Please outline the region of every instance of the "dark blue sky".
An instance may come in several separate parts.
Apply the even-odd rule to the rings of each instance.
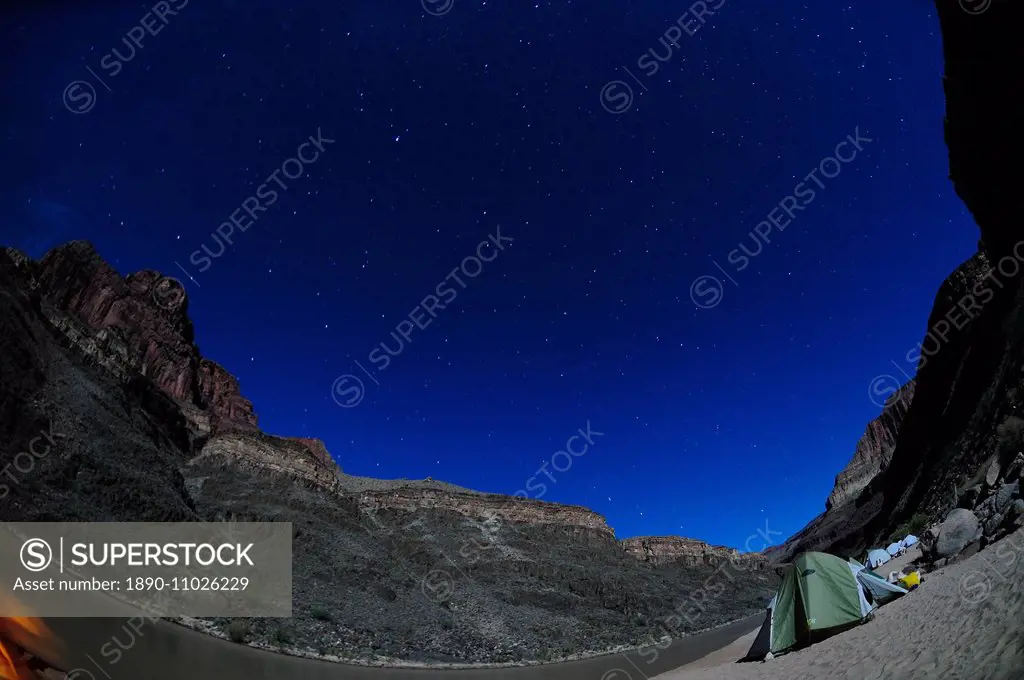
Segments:
[[[874,376],[914,369],[902,358],[922,338],[932,298],[943,277],[975,250],[977,231],[946,179],[939,27],[930,2],[890,3],[883,9],[824,2],[764,9],[758,3],[709,0],[701,20],[684,4],[665,2],[433,2],[384,2],[170,0],[166,3],[48,3],[0,21],[4,58],[0,239],[39,255],[57,242],[86,237],[123,273],[154,267],[185,282],[202,352],[235,373],[270,433],[322,437],[346,472],[387,477],[432,477],[487,491],[511,493],[545,483],[544,499],[586,505],[605,515],[620,536],[676,533],[740,547],[758,528],[791,534],[817,513],[866,424],[880,410],[868,396]],[[537,470],[588,422],[600,435],[583,455]],[[484,249],[480,275],[445,278],[500,228],[504,250]],[[234,213],[238,225],[224,254],[204,262],[202,248],[221,249],[211,234]],[[734,252],[742,242],[756,254],[756,224],[767,219],[767,243],[741,272]],[[395,328],[412,313],[401,352],[383,367],[381,342],[396,351]],[[352,409],[338,406],[356,395],[347,373],[362,378],[366,397]],[[806,179],[855,130],[871,141],[850,145]],[[415,309],[432,294],[443,300],[431,316]]]

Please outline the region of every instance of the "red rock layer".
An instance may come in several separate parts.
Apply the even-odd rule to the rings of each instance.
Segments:
[[[109,335],[115,335],[117,351],[105,351],[106,358],[118,357],[126,374],[133,369],[147,376],[168,395],[185,404],[193,406],[208,417],[213,430],[256,427],[257,421],[251,402],[241,395],[237,380],[221,366],[202,357],[194,341],[194,329],[187,312],[188,296],[178,284],[155,271],[145,270],[123,277],[106,263],[86,241],[76,241],[54,248],[32,269],[37,290],[55,310],[72,315],[94,332],[106,331],[105,344],[110,345]]]

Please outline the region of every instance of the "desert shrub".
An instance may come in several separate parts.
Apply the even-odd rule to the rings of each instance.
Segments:
[[[239,644],[243,644],[247,641],[250,630],[250,626],[249,622],[243,619],[233,619],[226,630],[230,640]]]
[[[274,641],[281,645],[286,645],[291,643],[292,639],[290,633],[284,628],[276,628],[273,634]]]
[[[311,611],[311,616],[315,619],[321,621],[328,622],[332,621],[332,616],[329,611],[324,608],[320,607],[313,607]]]
[[[912,518],[895,529],[888,539],[888,543],[899,541],[911,534],[919,537],[929,527],[929,519],[927,515],[923,513],[917,513]]]

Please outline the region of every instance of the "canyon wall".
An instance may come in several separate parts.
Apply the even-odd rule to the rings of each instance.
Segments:
[[[413,512],[425,508],[445,510],[476,518],[491,518],[510,523],[537,525],[554,525],[614,541],[614,532],[604,517],[584,507],[567,505],[495,494],[462,493],[410,487],[401,487],[390,490],[360,492],[358,499],[361,507],[373,510],[387,509]]]
[[[890,462],[901,424],[914,396],[915,381],[911,380],[888,398],[881,415],[869,423],[864,434],[857,443],[852,459],[836,477],[833,490],[826,501],[826,511],[855,499]]]
[[[178,284],[155,271],[145,270],[123,277],[105,262],[88,242],[76,241],[52,249],[38,263],[11,249],[4,249],[25,279],[27,286],[43,297],[46,317],[77,349],[123,381],[139,373],[147,377],[169,396],[182,404],[187,415],[196,415],[198,429],[208,428],[212,431],[256,428],[257,418],[251,403],[241,395],[237,380],[220,365],[202,357],[194,341],[194,329],[188,314],[188,297]]]
[[[194,330],[188,314],[188,297],[176,282],[148,270],[122,277],[100,257],[89,243],[77,241],[52,249],[38,263],[13,250],[4,249],[14,270],[18,271],[22,285],[38,294],[43,313],[58,333],[88,361],[126,385],[143,376],[176,404],[194,440],[186,466],[199,478],[218,469],[232,466],[257,475],[267,472],[294,480],[306,488],[354,499],[361,511],[417,512],[423,510],[442,510],[472,518],[535,526],[550,526],[613,545],[648,565],[708,566],[724,559],[739,559],[735,550],[680,537],[639,537],[615,543],[615,534],[603,516],[582,507],[473,491],[433,480],[381,480],[344,474],[320,439],[279,437],[259,431],[251,402],[241,395],[238,380],[220,365],[202,356],[194,341]]]
[[[758,553],[741,553],[735,549],[722,546],[713,546],[703,541],[675,536],[647,536],[623,539],[620,543],[626,553],[640,560],[657,566],[671,564],[687,566],[708,565],[716,565],[725,560],[745,567],[763,568],[767,561]]]

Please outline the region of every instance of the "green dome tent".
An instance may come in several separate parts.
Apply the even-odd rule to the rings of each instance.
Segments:
[[[797,556],[785,570],[782,582],[768,609],[765,621],[747,656],[748,659],[764,659],[769,652],[774,655],[800,645],[809,644],[863,622],[874,608],[866,595],[855,565],[839,557],[820,552],[806,552]]]

